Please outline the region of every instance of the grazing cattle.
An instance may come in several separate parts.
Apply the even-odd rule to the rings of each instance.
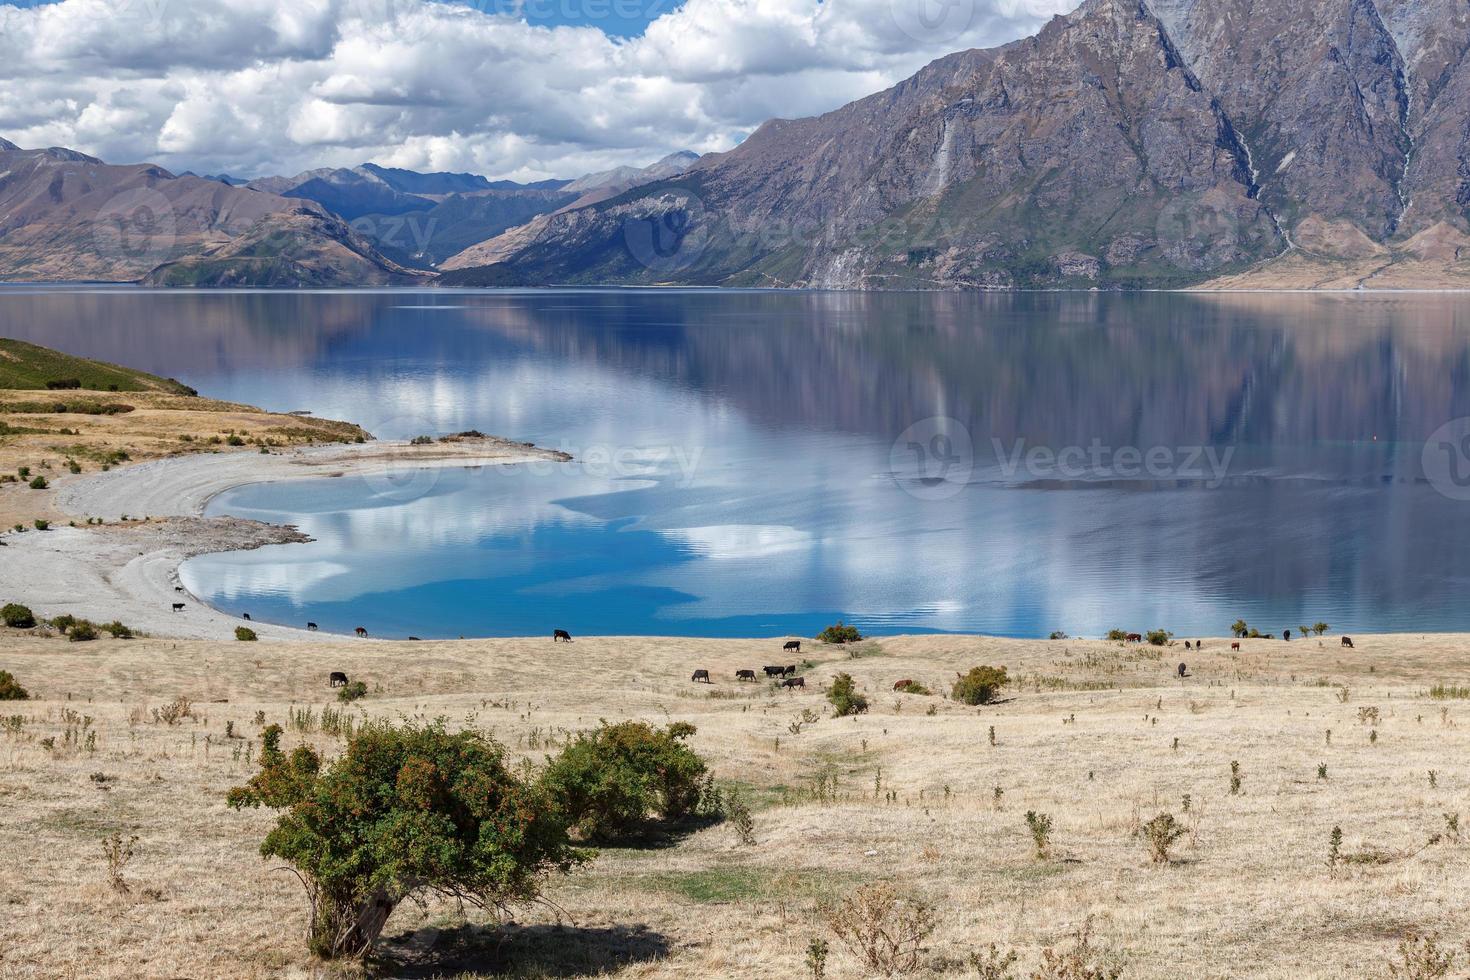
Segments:
[[[332,671],[329,676],[329,683],[332,688],[337,688],[346,686],[348,682],[348,677],[344,672],[338,671]]]
[[[421,641],[421,638],[416,636],[409,636],[407,639],[410,641]]]
[[[786,679],[782,683],[782,687],[789,688],[805,688],[805,677],[794,677]]]
[[[742,669],[736,671],[736,675],[737,681],[756,681],[756,675],[754,670],[750,669]]]
[[[1354,646],[1352,639],[1348,636],[1341,636],[1341,646],[1347,648],[1353,648]]]
[[[702,681],[706,683],[712,683],[708,669],[696,669],[691,677],[691,682],[697,682]]]
[[[247,621],[251,621],[251,614],[247,613],[242,614],[243,619]]]
[[[1289,642],[1291,638],[1291,631],[1287,628],[1283,633],[1283,641]]]
[[[785,668],[781,666],[768,666],[763,667],[764,672],[767,677],[779,677],[784,675]]]
[[[568,642],[572,641],[571,635],[567,631],[560,629],[554,629],[553,642],[561,641]]]
[[[1126,642],[1141,642],[1143,638],[1141,634],[1137,633],[1126,634]]]
[[[795,676],[797,672],[797,667],[794,665],[787,665],[783,670],[783,675],[789,677]]]
[[[1192,649],[1191,641],[1186,640],[1184,643],[1186,650]]]
[[[799,640],[792,640],[785,643],[783,647],[783,651],[792,651],[799,652],[801,644]]]
[[[911,679],[901,679],[893,685],[893,690],[898,691],[914,683]]]
[[[172,612],[178,612],[182,611],[186,608],[184,603],[172,603]]]
[[[1187,667],[1185,663],[1181,662],[1178,666],[1178,675],[1181,679],[1187,676]]]
[[[1241,644],[1238,642],[1233,642],[1231,645],[1231,649],[1234,651],[1239,651],[1241,648]]]
[[[365,627],[359,626],[355,628],[355,634],[359,637],[368,637],[368,632]]]
[[[317,631],[319,627],[315,622],[309,622],[305,625],[308,631]]]
[[[183,592],[184,588],[181,586],[175,586],[174,589],[175,592]]]

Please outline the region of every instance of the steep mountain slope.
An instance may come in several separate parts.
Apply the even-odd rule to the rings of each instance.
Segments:
[[[409,281],[406,271],[384,258],[340,219],[315,204],[248,190],[197,177],[177,177],[154,165],[113,166],[66,149],[22,150],[7,142],[0,149],[0,279],[50,281],[62,280],[133,281],[290,285],[375,284]]]
[[[1037,36],[990,51],[968,51],[937,61],[903,84],[818,118],[768,122],[730,154],[704,158],[682,177],[549,218],[533,234],[519,228],[476,252],[502,264],[487,276],[534,281],[618,281],[881,287],[936,287],[1171,283],[1242,266],[1285,248],[1271,217],[1254,197],[1247,152],[1228,119],[1182,61],[1156,17],[1138,0],[1090,0],[1072,16],[1055,19]],[[468,270],[447,281],[476,281]]]

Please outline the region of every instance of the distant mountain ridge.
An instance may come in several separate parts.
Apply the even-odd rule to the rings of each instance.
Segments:
[[[1464,0],[1089,0],[1070,15],[1055,18],[1035,36],[993,49],[951,54],[890,89],[816,118],[769,121],[732,152],[708,155],[678,176],[535,220],[445,263],[450,283],[528,284],[601,282],[888,288],[1453,285],[1470,286],[1470,7]]]

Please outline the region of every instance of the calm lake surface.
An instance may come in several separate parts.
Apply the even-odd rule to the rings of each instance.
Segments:
[[[1470,630],[1470,424],[1441,428],[1470,415],[1470,297],[1425,295],[895,294],[645,291],[170,292],[0,287],[0,333],[176,377],[214,397],[356,421],[385,439],[481,430],[572,452],[573,464],[452,470],[245,487],[216,498],[210,511],[299,525],[315,542],[194,559],[183,568],[187,587],[213,604],[263,620],[424,637],[582,633],[806,636],[841,618],[871,633],[941,630],[1042,637],[1054,629],[1093,637],[1112,627],[1220,634],[1239,616],[1266,632],[1326,620],[1336,630]]]

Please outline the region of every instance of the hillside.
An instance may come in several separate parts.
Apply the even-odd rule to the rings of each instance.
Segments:
[[[414,282],[422,278],[385,258],[340,218],[313,202],[289,199],[194,176],[177,177],[162,168],[147,164],[115,166],[67,149],[24,150],[0,140],[0,281],[67,281],[146,282],[171,285],[261,285],[288,286],[375,285]]]
[[[998,48],[951,54],[895,87],[817,118],[770,121],[729,154],[706,156],[683,175],[516,228],[445,265],[462,270],[446,282],[604,282],[886,288],[955,288],[1187,286],[1219,279],[1233,285],[1271,284],[1275,279],[1308,285],[1470,285],[1470,154],[1461,132],[1470,110],[1470,14],[1459,0],[1090,0],[1029,38]]]
[[[74,356],[19,340],[0,338],[0,389],[19,390],[44,390],[49,388],[72,387],[95,391],[135,392],[152,391],[178,395],[197,395],[195,390],[176,381],[121,366]]]

